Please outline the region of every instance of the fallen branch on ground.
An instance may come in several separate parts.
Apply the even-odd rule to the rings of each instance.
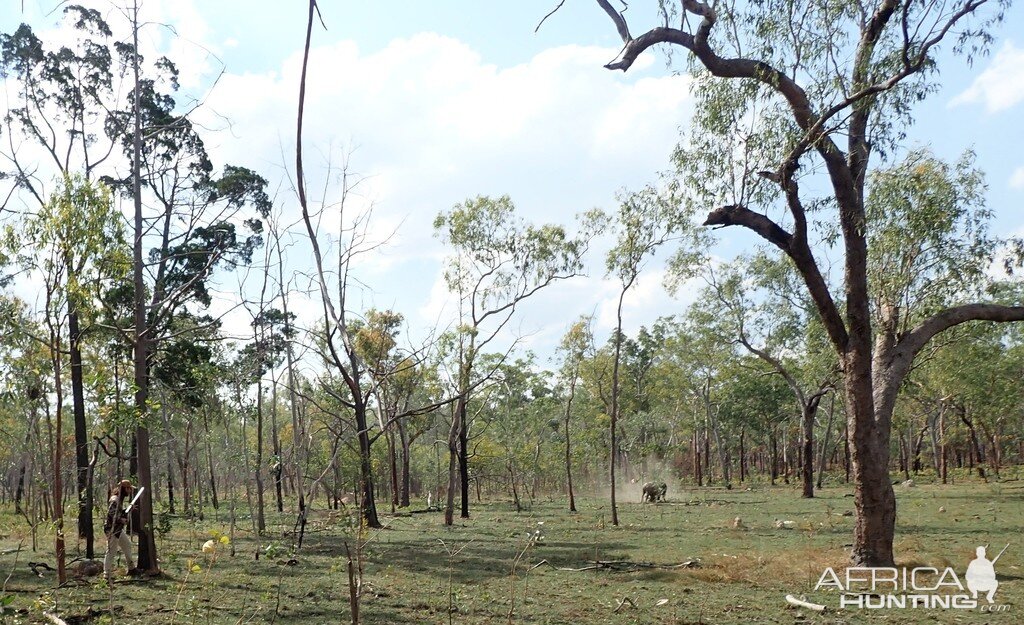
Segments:
[[[631,607],[636,608],[636,603],[629,597],[624,597],[616,603],[617,605],[614,611],[616,614],[620,611],[622,607],[628,603]]]
[[[579,572],[594,570],[609,570],[617,572],[632,572],[643,569],[657,569],[668,570],[686,568],[698,568],[700,564],[698,559],[692,559],[681,563],[673,564],[662,564],[647,562],[634,562],[626,560],[612,561],[587,561],[592,564],[580,568],[564,567],[556,567],[546,560],[541,561],[531,567],[531,571],[545,564],[558,571]]]
[[[790,604],[796,607],[800,607],[819,612],[826,612],[826,605],[815,604],[802,599],[798,599],[792,595],[786,595],[785,599]]]

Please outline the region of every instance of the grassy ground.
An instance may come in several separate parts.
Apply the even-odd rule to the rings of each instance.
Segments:
[[[446,529],[437,513],[384,517],[388,528],[372,534],[365,551],[365,580],[362,614],[364,623],[449,623],[449,577],[453,608],[451,624],[509,623],[510,596],[515,596],[514,623],[860,623],[1024,623],[1024,480],[996,484],[970,483],[897,487],[899,502],[897,557],[903,566],[952,566],[961,577],[977,545],[993,545],[990,558],[1009,541],[1010,547],[995,566],[1001,583],[996,599],[1009,610],[995,614],[955,610],[831,610],[823,615],[786,606],[788,592],[835,607],[837,595],[811,589],[827,565],[842,573],[852,530],[852,500],[846,487],[825,488],[815,500],[802,500],[796,487],[757,487],[747,490],[675,490],[664,504],[638,504],[635,499],[620,505],[620,527],[612,527],[606,501],[583,498],[578,515],[569,515],[562,500],[544,501],[517,515],[505,501],[473,506],[473,518]],[[56,590],[54,577],[35,578],[25,563],[36,560],[52,561],[47,537],[40,552],[5,553],[0,559],[0,579],[12,571],[5,590],[15,598],[6,622],[44,622],[41,607],[48,607],[71,623],[349,623],[344,541],[353,542],[344,519],[319,514],[294,565],[287,564],[289,539],[279,532],[291,522],[274,517],[276,536],[255,540],[249,532],[239,532],[232,547],[212,556],[199,550],[211,533],[228,531],[222,510],[220,521],[208,517],[193,528],[181,519],[159,544],[165,578],[145,581],[122,579],[111,590],[97,580]],[[598,559],[672,565],[698,559],[698,568],[564,571],[555,567],[581,568]],[[6,511],[0,518],[0,552],[13,549],[26,534],[24,524]],[[774,519],[794,520],[796,529],[775,529]],[[524,550],[513,586],[510,571],[515,557]],[[256,549],[272,544],[271,554],[254,560]],[[526,536],[539,530],[542,537],[532,546]],[[202,568],[186,576],[190,561]],[[732,527],[738,516],[743,528]]]

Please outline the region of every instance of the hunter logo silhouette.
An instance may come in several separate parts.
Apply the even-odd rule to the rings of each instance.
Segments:
[[[979,592],[986,593],[986,598],[989,604],[994,603],[994,595],[999,585],[995,573],[994,564],[1010,545],[1008,545],[991,561],[986,558],[986,546],[977,546],[976,553],[977,557],[969,563],[965,576],[966,584],[974,599],[977,599]]]
[[[979,610],[985,613],[1006,612],[1011,608],[1010,604],[995,605],[995,594],[999,586],[994,565],[1008,548],[1008,543],[993,559],[987,559],[987,546],[977,546],[975,559],[971,560],[964,574],[959,574],[951,566],[941,569],[931,566],[920,566],[911,568],[881,567],[846,567],[841,575],[830,567],[825,569],[813,590],[839,590],[839,608],[884,609],[937,609]],[[824,609],[825,605],[809,604],[801,599],[787,596],[789,603],[813,609]],[[979,594],[984,595],[987,602],[979,601]]]

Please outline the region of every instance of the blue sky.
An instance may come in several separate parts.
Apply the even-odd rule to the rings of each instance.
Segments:
[[[569,0],[535,35],[534,28],[557,1],[522,0],[322,2],[326,30],[315,28],[306,141],[316,184],[323,184],[322,155],[351,152],[352,168],[369,177],[363,202],[374,202],[381,237],[396,231],[382,254],[360,269],[363,306],[394,307],[405,313],[411,327],[426,328],[452,313],[441,282],[442,250],[428,227],[435,214],[472,195],[508,193],[529,218],[570,223],[576,213],[599,205],[611,210],[617,189],[639,187],[668,166],[668,156],[689,116],[688,77],[673,75],[659,55],[647,55],[627,75],[602,69],[620,47],[614,28],[592,0]],[[304,2],[221,0],[146,0],[142,5],[144,20],[174,26],[175,38],[165,26],[147,25],[143,44],[169,53],[182,68],[184,91],[206,101],[198,117],[216,131],[206,139],[217,161],[248,165],[276,182],[290,165],[297,70],[305,23]],[[907,146],[930,144],[941,157],[954,160],[964,149],[974,148],[989,183],[989,200],[999,232],[1024,234],[1024,123],[1024,9],[1015,7],[997,32],[991,55],[968,67],[962,58],[942,61],[942,89],[918,108]],[[516,330],[528,336],[525,344],[545,354],[578,314],[598,312],[598,335],[608,335],[616,285],[603,279],[601,258],[591,258],[591,277],[564,284],[527,308]],[[625,312],[628,330],[682,308],[661,289],[662,270],[656,261],[645,274]],[[55,0],[25,0],[24,5],[8,1],[0,11],[0,28],[9,31],[25,20],[41,31],[53,27]],[[629,10],[638,32],[655,3],[634,2]],[[728,255],[751,240],[725,230],[721,254]],[[289,191],[281,191],[282,206],[295,206]],[[87,3],[112,12],[106,1]],[[224,73],[210,93],[210,82],[223,69]],[[232,282],[224,283],[226,307]]]

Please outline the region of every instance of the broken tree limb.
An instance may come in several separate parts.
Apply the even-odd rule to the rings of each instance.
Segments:
[[[626,560],[612,561],[587,561],[591,564],[579,568],[569,567],[558,567],[545,560],[539,562],[529,569],[532,570],[543,565],[547,565],[559,571],[576,572],[595,570],[609,570],[617,572],[632,572],[643,569],[655,569],[668,570],[686,568],[700,568],[700,559],[692,559],[680,563],[672,564],[663,564],[648,562],[634,562]]]
[[[611,612],[617,612],[623,609],[627,602],[631,607],[636,608],[637,606],[635,601],[627,596],[625,596],[617,601],[616,600],[616,605],[614,610]]]
[[[803,599],[799,599],[791,595],[786,595],[785,599],[790,604],[796,607],[800,607],[819,612],[826,612],[826,606],[824,605],[811,603]]]
[[[28,565],[34,574],[39,577],[44,577],[44,571],[55,571],[57,570],[44,562],[29,562]]]

